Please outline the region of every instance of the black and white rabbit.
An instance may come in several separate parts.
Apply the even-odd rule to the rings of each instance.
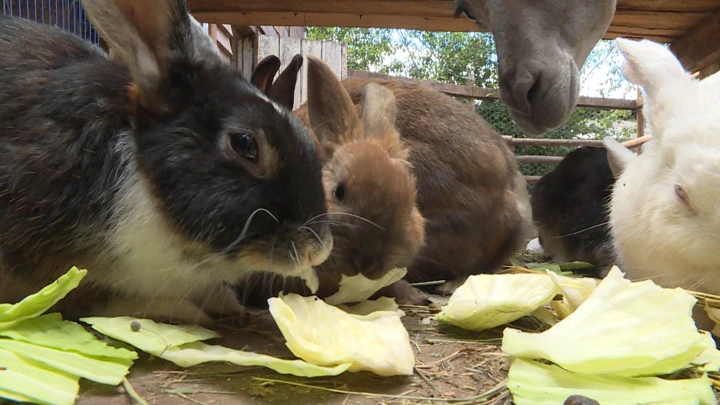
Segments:
[[[327,211],[319,158],[302,123],[222,62],[199,25],[190,18],[184,0],[124,1],[82,0],[90,20],[121,61],[111,61],[102,50],[63,30],[14,17],[0,17],[0,292],[0,302],[15,302],[49,283],[74,265],[89,270],[86,279],[55,308],[70,317],[89,315],[129,315],[203,323],[211,321],[210,315],[234,313],[242,309],[228,287],[257,269],[293,276],[325,261],[332,248],[332,236],[323,217]]]
[[[555,262],[583,261],[591,263],[595,266],[584,272],[602,277],[615,261],[614,249],[608,223],[609,213],[607,206],[610,200],[612,189],[615,179],[608,163],[606,149],[602,147],[583,146],[569,152],[554,170],[543,176],[533,188],[531,194],[532,216],[538,231],[538,239],[544,250],[551,255]]]

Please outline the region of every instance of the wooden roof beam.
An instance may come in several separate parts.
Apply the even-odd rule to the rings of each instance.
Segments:
[[[413,29],[432,31],[480,31],[480,27],[473,21],[467,18],[420,16],[387,15],[331,13],[262,12],[231,12],[197,11],[192,14],[202,22],[241,25],[303,26],[327,26],[371,28],[390,28]]]
[[[682,36],[673,41],[670,45],[671,50],[681,62],[686,69],[692,72],[701,71],[701,76],[704,78],[718,69],[705,69],[720,62],[720,7],[708,17],[690,29]]]

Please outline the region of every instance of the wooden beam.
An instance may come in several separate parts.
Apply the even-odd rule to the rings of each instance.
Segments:
[[[464,17],[454,18],[454,0],[280,0],[188,0],[188,7],[199,20],[215,23],[258,26],[326,26],[418,29],[432,31],[480,31],[480,27],[472,20]],[[714,10],[720,8],[720,0],[618,0],[617,9],[610,27],[603,38],[612,39],[621,36],[632,38],[647,38],[662,42],[671,42],[702,21]]]
[[[414,29],[430,31],[440,31],[463,32],[481,31],[479,25],[467,18],[440,17],[428,17],[389,15],[352,14],[324,13],[265,12],[213,12],[197,11],[192,14],[200,21],[238,25],[307,26],[352,27],[369,28],[387,28]]]
[[[704,12],[713,10],[719,6],[720,6],[720,1],[716,0],[617,0],[617,9],[621,10],[626,9],[656,11],[677,11],[684,12],[693,11]]]
[[[688,31],[686,34],[672,42],[670,46],[671,50],[681,62],[687,70],[694,72],[702,69],[720,60],[720,7],[708,17]]]
[[[452,96],[456,96],[468,98],[491,100],[499,99],[499,94],[497,89],[492,89],[463,85],[436,82],[428,80],[412,79],[397,76],[387,75],[351,69],[348,69],[348,78],[356,78],[361,79],[370,78],[388,80],[401,80],[421,85]],[[580,96],[578,102],[578,107],[589,107],[599,109],[615,109],[634,110],[637,108],[635,100],[629,99],[618,99],[606,98],[584,97]]]

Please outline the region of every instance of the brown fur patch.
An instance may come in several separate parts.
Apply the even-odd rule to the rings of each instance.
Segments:
[[[426,88],[403,81],[347,79],[341,82],[355,104],[360,103],[364,86],[370,82],[383,85],[392,91],[397,101],[397,118],[395,123],[404,143],[411,150],[408,159],[417,178],[418,204],[421,213],[426,219],[426,243],[408,272],[407,281],[448,280],[467,275],[497,270],[520,245],[521,219],[513,192],[516,163],[514,156],[505,142],[483,119],[450,97]]]
[[[132,82],[126,86],[127,91],[128,101],[128,111],[131,117],[137,117],[138,111],[140,104],[140,91],[136,83]]]

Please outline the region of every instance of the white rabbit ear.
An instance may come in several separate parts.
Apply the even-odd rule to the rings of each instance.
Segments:
[[[690,76],[670,50],[658,43],[648,40],[634,41],[623,38],[617,38],[615,43],[625,59],[622,68],[622,73],[628,81],[643,88],[650,98],[666,83],[679,80],[690,80]]]
[[[720,91],[720,72],[717,72],[701,80],[701,85],[705,88],[710,88],[710,87],[719,89]]]
[[[625,168],[632,160],[638,157],[630,150],[618,142],[614,138],[608,137],[603,138],[603,143],[607,151],[607,157],[610,168],[615,178],[617,178],[621,175]]]

